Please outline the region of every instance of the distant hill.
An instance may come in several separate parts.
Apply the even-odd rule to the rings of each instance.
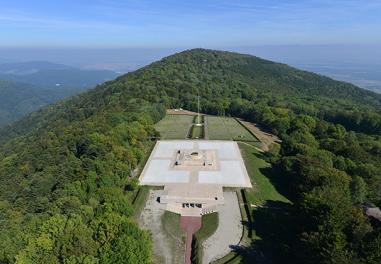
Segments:
[[[47,70],[61,70],[74,69],[74,68],[69,66],[43,61],[27,61],[29,62],[7,63],[0,64],[0,72],[1,74],[22,75],[26,75],[36,73],[40,71]]]
[[[231,102],[238,98],[255,101],[265,97],[267,101],[274,97],[280,98],[283,105],[291,108],[296,111],[322,115],[328,120],[339,120],[342,124],[351,123],[351,129],[357,129],[353,126],[365,115],[359,113],[367,113],[371,116],[362,119],[370,123],[368,127],[375,126],[377,131],[381,131],[381,95],[358,87],[349,83],[342,82],[317,74],[296,69],[287,65],[266,60],[251,55],[199,49],[178,53],[151,64],[136,71],[119,77],[115,80],[107,83],[78,97],[70,99],[66,104],[43,110],[7,128],[0,130],[0,142],[9,136],[23,134],[36,127],[51,124],[46,115],[62,118],[68,115],[64,112],[72,112],[66,107],[74,107],[73,103],[86,105],[92,109],[96,105],[95,109],[99,109],[99,103],[107,103],[110,97],[114,98],[118,94],[126,95],[157,102],[166,101],[168,107],[173,108],[183,107],[194,111],[196,107],[192,95],[200,90],[202,110],[207,113],[222,114],[227,110],[227,104],[222,108],[220,96]],[[373,112],[377,112],[377,116],[373,116]]]
[[[80,89],[74,89],[55,87],[42,87],[29,84],[11,81],[0,80],[0,127],[5,125],[22,117],[29,113],[49,104],[51,104],[67,96],[72,95],[80,91]]]
[[[79,92],[114,78],[119,74],[111,71],[97,70],[83,70],[64,65],[40,61],[33,62],[11,63],[0,64],[0,127],[18,119],[23,116],[40,108],[41,107],[54,102],[67,96],[73,95]]]
[[[60,86],[74,88],[88,88],[97,84],[116,78],[119,75],[115,72],[106,70],[84,70],[64,65],[41,61],[33,61],[29,62],[0,64],[0,79],[21,82],[37,85],[50,86]]]

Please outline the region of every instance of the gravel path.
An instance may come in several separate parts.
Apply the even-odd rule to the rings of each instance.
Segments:
[[[219,219],[219,224],[216,232],[203,243],[203,259],[202,263],[207,264],[214,260],[221,258],[227,254],[231,251],[231,247],[239,244],[242,235],[243,229],[241,215],[238,202],[237,196],[235,192],[224,192],[224,205],[218,207]]]
[[[150,190],[150,194],[144,209],[141,214],[139,224],[142,229],[150,230],[152,235],[153,243],[153,255],[154,263],[161,264],[174,264],[183,263],[184,259],[185,245],[180,241],[176,240],[168,235],[165,231],[162,222],[162,217],[164,213],[165,209],[165,205],[161,204],[156,201],[157,197],[160,197],[163,191],[161,190]]]
[[[204,118],[204,128],[203,126],[204,132],[204,138],[205,140],[209,140],[209,135],[208,128],[207,119],[205,115]]]

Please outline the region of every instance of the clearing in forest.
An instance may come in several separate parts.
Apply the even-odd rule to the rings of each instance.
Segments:
[[[282,185],[280,172],[275,170],[264,159],[259,146],[267,146],[278,141],[276,137],[271,137],[263,132],[255,130],[247,122],[228,117],[202,116],[203,126],[196,126],[195,115],[168,115],[154,126],[161,134],[161,142],[165,148],[154,148],[146,165],[150,168],[150,160],[156,164],[150,175],[148,167],[142,173],[141,184],[158,185],[155,179],[161,177],[166,184],[160,196],[153,200],[164,210],[168,210],[177,214],[166,212],[157,226],[155,238],[162,241],[155,248],[155,257],[161,257],[160,261],[164,263],[182,263],[180,251],[185,252],[185,239],[190,240],[190,234],[186,235],[180,228],[180,215],[195,216],[207,216],[212,212],[219,212],[219,221],[213,221],[218,230],[211,236],[207,235],[204,239],[197,238],[198,246],[192,249],[193,253],[198,259],[208,262],[216,260],[216,263],[233,258],[238,261],[244,257],[231,250],[231,245],[238,248],[247,246],[260,238],[261,232],[257,228],[253,216],[255,210],[280,211],[278,207],[291,203],[278,191]],[[234,221],[225,217],[223,211],[227,210],[226,216],[231,217],[233,210],[229,206],[229,199],[222,198],[227,194],[221,190],[212,195],[210,187],[206,189],[201,187],[206,179],[205,172],[215,176],[207,180],[208,184],[218,186],[230,177],[222,175],[217,175],[220,170],[225,171],[221,162],[216,162],[214,157],[222,158],[224,154],[240,153],[240,159],[246,172],[247,182],[253,183],[253,188],[247,188],[236,192],[237,196],[233,203],[235,210]],[[193,200],[199,196],[217,199],[223,204],[209,207],[204,202]],[[162,232],[157,231],[164,227],[164,233],[173,240],[178,242],[181,247],[176,249],[169,239],[165,245]],[[237,174],[239,170],[229,167],[230,171],[227,175],[232,175],[238,180]],[[197,174],[197,166],[207,167],[201,176]],[[162,249],[167,246],[176,252],[174,256]],[[169,159],[169,164],[159,169],[158,164]],[[228,147],[229,141],[236,146],[234,151]],[[183,197],[182,201],[174,201],[171,197]],[[185,260],[190,261],[188,244],[188,251]],[[226,224],[230,229],[229,233],[223,228]],[[237,222],[236,228],[232,229],[232,222]],[[158,160],[153,159],[158,152],[160,154]],[[241,221],[250,223],[246,226],[242,226]],[[226,145],[218,147],[214,145],[222,143]],[[172,144],[176,144],[175,149],[168,146]],[[179,188],[181,184],[187,188]],[[175,202],[180,206],[173,206]],[[149,225],[151,219],[145,223]],[[172,165],[176,168],[169,169]]]

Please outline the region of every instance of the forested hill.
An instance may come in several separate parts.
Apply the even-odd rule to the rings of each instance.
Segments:
[[[107,80],[112,80],[118,76],[116,72],[101,70],[84,70],[64,65],[45,62],[33,62],[10,63],[0,64],[0,127],[9,124],[42,107],[72,95],[77,94]]]
[[[4,80],[0,80],[0,127],[10,123],[42,107],[55,102],[65,97],[77,93],[81,90],[77,88],[51,87],[37,86],[30,84]]]
[[[139,230],[133,219],[135,212],[133,201],[136,194],[136,180],[129,177],[130,173],[147,155],[152,144],[148,139],[158,135],[152,125],[164,116],[166,108],[181,107],[192,110],[196,109],[196,95],[200,93],[202,112],[240,117],[263,124],[283,139],[282,149],[273,149],[269,154],[269,160],[282,170],[281,177],[287,178],[285,187],[294,205],[291,211],[294,232],[287,242],[274,241],[274,247],[293,263],[348,263],[355,259],[357,263],[380,263],[381,231],[362,214],[361,206],[365,204],[381,204],[381,116],[380,112],[381,96],[345,83],[247,55],[199,49],[195,49],[170,56],[139,70],[98,86],[94,89],[40,110],[0,131],[0,255],[0,263],[117,263],[122,258],[128,263],[151,263],[150,238],[146,231]]]
[[[55,116],[63,114],[68,118],[76,118],[73,116],[69,117],[66,108],[70,108],[68,112],[74,115],[70,109],[77,107],[97,108],[100,103],[107,103],[107,98],[114,97],[118,94],[123,98],[127,94],[157,102],[165,102],[167,107],[173,107],[182,106],[189,109],[195,109],[194,95],[199,89],[204,110],[211,113],[223,114],[229,107],[227,100],[234,100],[240,98],[251,101],[259,99],[269,101],[276,97],[279,103],[299,113],[305,113],[321,117],[326,120],[341,123],[349,129],[371,133],[379,133],[381,129],[381,95],[357,87],[352,84],[336,81],[326,77],[293,68],[286,65],[265,60],[249,55],[199,49],[195,49],[170,56],[132,73],[127,74],[100,86],[96,89],[79,97],[70,99],[65,103],[44,109],[10,126],[0,130],[0,143],[15,136],[24,134],[32,128],[40,126],[51,125],[51,120],[47,116]]]

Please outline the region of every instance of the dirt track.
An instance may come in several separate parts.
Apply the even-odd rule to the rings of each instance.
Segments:
[[[269,151],[269,148],[272,144],[281,142],[279,138],[278,137],[274,135],[263,131],[254,123],[249,122],[241,120],[239,120],[242,124],[252,132],[258,140],[262,143],[260,148],[265,152]]]

